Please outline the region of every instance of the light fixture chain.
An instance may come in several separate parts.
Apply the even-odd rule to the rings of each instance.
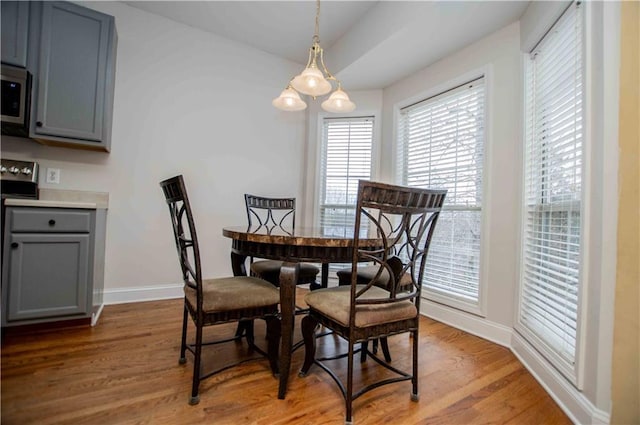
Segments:
[[[319,35],[319,26],[320,6],[320,0],[316,0],[316,8],[315,27],[315,31],[314,35],[313,40],[314,43],[318,43],[320,42]]]

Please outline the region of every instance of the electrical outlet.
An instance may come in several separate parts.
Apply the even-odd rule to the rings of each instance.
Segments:
[[[46,179],[46,183],[57,184],[61,183],[60,182],[60,173],[61,173],[60,169],[54,168],[47,168]]]

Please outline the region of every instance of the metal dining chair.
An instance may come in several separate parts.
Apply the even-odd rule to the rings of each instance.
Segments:
[[[410,380],[412,384],[411,401],[418,401],[418,360],[421,284],[430,243],[447,191],[403,187],[361,180],[359,185],[354,232],[354,249],[352,265],[351,281],[349,285],[322,289],[308,293],[304,298],[309,307],[309,314],[303,318],[301,326],[305,345],[305,357],[300,376],[307,376],[310,368],[314,364],[325,370],[338,385],[345,400],[345,423],[352,424],[353,401],[365,393],[384,385]],[[394,367],[368,350],[368,346],[361,343],[403,333],[410,333],[412,349],[412,371],[404,371]],[[345,354],[324,358],[316,358],[316,328],[320,323],[347,341],[347,385],[324,361],[344,358]],[[354,357],[357,351],[356,344],[379,364],[392,372],[354,391]],[[361,229],[367,229],[382,240],[382,248],[372,248],[360,243]],[[358,281],[358,269],[361,262],[370,262],[378,269],[368,281]],[[384,272],[389,275],[382,288],[380,284]],[[374,371],[368,370],[371,377]]]
[[[199,403],[199,386],[201,381],[217,373],[243,362],[256,359],[255,356],[242,359],[230,365],[228,364],[211,372],[202,373],[202,347],[209,345],[241,340],[242,334],[229,338],[203,342],[203,328],[227,323],[260,318],[266,320],[268,347],[266,353],[254,343],[253,326],[244,335],[251,351],[256,351],[269,359],[271,369],[274,374],[278,374],[278,349],[280,337],[280,322],[278,318],[279,291],[272,284],[256,277],[225,277],[205,280],[202,275],[200,252],[192,211],[182,174],[171,178],[160,182],[168,207],[181,271],[184,283],[184,304],[180,356],[179,363],[186,364],[186,350],[194,354],[192,389],[189,404]],[[187,332],[188,316],[195,324],[195,342],[187,345]]]
[[[293,232],[295,229],[295,222],[296,202],[295,198],[271,198],[258,196],[249,194],[245,194],[245,204],[248,223],[250,227],[278,227],[280,230]],[[284,261],[274,260],[255,260],[252,257],[250,268],[251,275],[259,277],[270,282],[279,287],[280,270]],[[312,289],[315,289],[316,277],[320,271],[318,267],[307,263],[300,263],[300,269],[297,285],[308,284],[312,285]]]
[[[248,224],[250,228],[258,229],[263,227],[287,233],[295,231],[295,220],[296,202],[295,198],[273,198],[244,194]],[[283,260],[256,260],[251,256],[250,261],[250,275],[266,280],[276,287],[280,287],[280,271],[283,264]],[[299,263],[298,277],[295,285],[310,284],[310,289],[317,289],[316,277],[320,271],[318,267],[307,263]],[[252,321],[244,321],[237,326],[236,335],[239,336],[246,332],[245,329],[253,329]],[[306,309],[296,308],[296,314],[306,313]]]

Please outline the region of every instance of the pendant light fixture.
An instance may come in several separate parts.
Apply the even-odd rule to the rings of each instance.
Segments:
[[[307,105],[300,97],[298,93],[291,87],[291,83],[281,92],[280,96],[272,101],[273,106],[284,111],[298,111],[306,109]]]
[[[273,106],[284,111],[297,111],[305,109],[308,105],[300,98],[299,93],[308,95],[315,99],[330,92],[333,88],[330,81],[334,81],[338,87],[321,105],[324,110],[335,113],[349,112],[354,110],[356,106],[349,98],[346,92],[342,90],[341,83],[329,72],[324,63],[323,50],[320,45],[319,28],[320,0],[316,0],[315,32],[313,38],[306,67],[300,74],[291,79],[285,90],[281,92],[280,96],[272,101]]]

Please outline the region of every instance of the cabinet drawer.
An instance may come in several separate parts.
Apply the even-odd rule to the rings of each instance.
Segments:
[[[41,232],[64,233],[74,232],[79,233],[89,233],[91,229],[91,211],[83,210],[64,210],[52,208],[34,208],[30,209],[10,209],[11,232]]]

